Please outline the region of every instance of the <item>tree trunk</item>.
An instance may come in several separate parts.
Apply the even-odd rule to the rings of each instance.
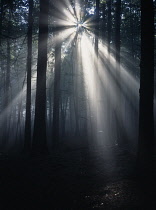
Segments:
[[[116,24],[115,28],[116,26],[115,31],[115,54],[116,62],[117,70],[119,70],[120,66],[120,33],[121,17],[121,0],[118,0],[116,3]]]
[[[11,54],[10,49],[10,41],[7,37],[7,65],[6,80],[6,94],[5,107],[7,108],[9,104],[9,97],[10,81],[10,68],[11,56],[10,52]],[[9,9],[9,14],[8,27],[8,38],[10,36],[11,17],[11,13]]]
[[[0,82],[1,86],[0,93],[0,105],[1,103],[0,112],[0,116],[2,112],[3,114],[4,107],[4,103],[3,99],[5,90],[4,91],[5,87],[4,85],[5,83],[4,71],[3,67],[4,68],[2,59],[2,55],[1,54],[0,61],[1,75]],[[1,9],[0,14],[0,47],[2,50],[2,35],[3,19],[3,7],[4,3],[3,0],[1,0],[0,11]],[[3,138],[3,124],[4,123],[0,122],[0,133],[2,138]],[[0,142],[0,146],[2,146],[3,140],[4,139],[1,139]]]
[[[46,130],[46,78],[47,58],[47,51],[48,31],[48,18],[49,4],[49,0],[40,0],[40,6],[39,27],[39,34],[38,49],[38,53],[37,74],[37,83],[36,92],[35,111],[34,128],[33,139],[32,150],[35,152],[39,152],[43,153],[47,151]]]
[[[133,14],[132,9],[133,11],[132,4],[132,0],[131,0],[130,9],[130,26],[131,32],[130,36],[131,48],[131,54],[133,61],[134,59],[135,52],[134,49],[134,21]]]
[[[27,43],[28,47],[27,64],[27,87],[26,104],[26,113],[25,130],[25,135],[24,150],[27,152],[29,152],[31,148],[31,74],[32,56],[32,35],[33,17],[32,15],[33,11],[33,0],[29,0],[29,9],[28,26],[28,38]]]
[[[97,139],[98,122],[98,117],[99,101],[99,95],[100,97],[99,90],[99,82],[98,78],[99,80],[98,73],[98,53],[99,31],[99,2],[101,1],[97,0],[96,1],[96,12],[95,16],[96,14],[95,25],[95,52],[94,69],[94,73],[95,83],[95,87],[97,91],[96,98],[95,97],[96,102],[95,115],[94,120],[95,118],[94,127],[95,131],[94,136],[95,134],[94,138]]]
[[[2,31],[3,21],[3,17],[4,13],[3,15],[4,10],[3,6],[4,8],[4,2],[5,1],[1,0],[0,7],[0,46],[1,48],[2,40]]]
[[[76,46],[73,53],[73,76],[75,75],[75,78],[73,77],[73,87],[74,91],[73,100],[74,109],[75,123],[75,136],[78,137],[80,136],[80,125],[79,122],[80,124],[79,110],[80,112],[79,107],[80,106],[79,99],[79,94],[78,90],[79,80],[79,76],[78,76],[80,68],[80,61],[77,59],[75,58],[79,58],[80,60],[79,55],[79,47],[78,42],[76,42]]]
[[[112,20],[111,16],[112,4],[112,0],[109,0],[107,3],[108,11],[108,15],[107,30],[107,43],[108,47],[107,45],[108,52],[110,55],[110,49],[111,35],[111,30]]]
[[[96,57],[98,57],[98,45],[99,31],[99,0],[96,0],[96,19],[95,34],[95,49]]]
[[[60,108],[59,110],[60,100],[60,84],[61,68],[61,43],[56,43],[55,50],[55,67],[54,84],[54,96],[53,113],[53,143],[54,147],[58,145],[59,141],[59,121],[60,115],[59,117]]]
[[[144,174],[145,177],[145,174],[150,177],[153,173],[153,167],[154,145],[154,128],[153,109],[154,87],[154,15],[153,0],[149,0],[147,1],[141,0],[141,52],[140,75],[140,94],[139,127],[139,131],[138,154],[138,167]]]
[[[122,145],[123,141],[122,143],[121,126],[122,125],[121,118],[121,112],[120,108],[122,104],[121,103],[121,87],[120,70],[120,38],[121,40],[120,34],[121,16],[121,0],[117,0],[119,1],[116,1],[116,13],[115,24],[116,22],[115,29],[115,50],[116,68],[116,78],[115,82],[117,86],[116,87],[116,91],[117,99],[116,103],[115,112],[114,117],[115,115],[116,131],[116,140],[118,144],[118,145]]]
[[[9,120],[10,110],[9,104],[10,102],[10,73],[11,57],[10,40],[11,39],[7,38],[7,64],[5,83],[5,109],[7,109],[6,118],[5,116],[4,125],[4,140],[3,138],[4,142],[5,147],[7,144],[9,133],[9,122],[10,124]],[[7,31],[8,29],[8,38],[10,35],[11,19],[11,12],[9,8],[8,26]]]
[[[106,39],[106,3],[104,2],[102,6],[103,19],[102,22],[102,35],[104,42]]]

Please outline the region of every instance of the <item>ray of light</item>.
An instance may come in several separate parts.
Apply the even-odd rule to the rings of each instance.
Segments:
[[[57,42],[62,42],[69,37],[74,33],[75,33],[75,29],[73,26],[72,28],[68,28],[61,31],[56,32],[56,36],[55,33],[51,40],[54,46]]]
[[[97,120],[96,116],[97,100],[97,93],[96,78],[97,80],[94,62],[95,58],[94,48],[90,39],[84,32],[81,37],[80,35],[80,42],[81,54],[82,64],[84,76],[85,83],[87,88],[86,89],[86,94],[88,97],[88,101],[90,113],[89,112],[90,123],[91,121],[90,127],[92,127],[92,132],[93,130],[94,136],[97,132],[97,129],[95,125]]]
[[[75,14],[74,16],[74,10],[69,0],[65,0],[66,6],[70,13],[74,18]]]
[[[64,3],[62,2],[57,1],[54,6],[55,6],[55,7],[57,10],[58,11],[53,13],[55,14],[52,14],[54,19],[54,23],[57,25],[61,25],[68,26],[76,24],[76,18],[74,16],[74,11],[73,13],[72,8],[69,3],[69,5],[68,6],[66,1],[66,5],[62,4]]]
[[[10,103],[1,114],[0,116],[0,120],[2,123],[5,119],[8,113],[10,113],[10,109],[11,111],[12,107],[15,107],[18,102],[22,100],[25,100],[26,94],[26,85],[25,83],[22,89]],[[32,76],[32,89],[36,88],[35,87],[36,81],[36,79],[34,81],[34,78],[36,78],[37,72],[35,70],[35,72]],[[32,70],[36,69],[36,65],[35,64],[32,68]]]
[[[120,124],[125,120],[125,102],[129,106],[131,115],[133,112],[133,115],[138,112],[137,108],[138,94],[139,83],[121,64],[120,73],[120,78],[117,77],[116,61],[112,54],[108,54],[107,45],[103,43],[103,41],[99,39],[99,52],[98,61],[96,61],[95,57],[94,42],[94,35],[92,32],[84,30],[84,32],[79,35],[79,41],[81,44],[81,56],[85,79],[88,89],[87,87],[88,96],[91,104],[91,109],[93,121],[96,121],[95,116],[97,111],[98,115],[97,129],[104,140],[110,135],[111,131],[109,127],[106,119],[108,107],[107,106],[110,106],[110,114],[114,116]],[[129,133],[134,129],[133,126],[129,127],[133,120],[131,116],[129,116],[130,122],[125,125],[125,132]],[[111,101],[107,105],[107,100]],[[120,103],[122,99],[123,103]],[[100,113],[106,113],[103,115]],[[114,127],[114,130],[118,129]],[[98,111],[96,109],[98,106]],[[133,89],[131,86],[132,83]],[[115,136],[112,137],[115,139]],[[116,124],[113,125],[116,126]]]
[[[81,20],[81,8],[79,0],[75,0],[75,5],[74,5],[77,19],[78,22],[82,21]]]
[[[65,43],[62,55],[63,59],[66,55],[67,50],[68,51],[70,46],[73,42],[73,39],[74,41],[76,34],[76,30],[75,32],[71,34],[67,41]]]

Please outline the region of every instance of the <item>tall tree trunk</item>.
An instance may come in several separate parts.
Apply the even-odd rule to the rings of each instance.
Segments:
[[[10,110],[9,106],[10,100],[10,74],[11,56],[10,41],[9,37],[10,35],[11,19],[11,12],[9,8],[8,26],[7,30],[8,30],[7,47],[7,67],[6,71],[5,86],[5,93],[6,91],[5,98],[5,109],[7,109],[7,111],[4,124],[5,129],[4,134],[4,144],[6,147],[7,143],[9,134],[9,122],[10,124],[9,120]]]
[[[95,100],[96,100],[95,117],[94,116],[95,122],[94,121],[95,125],[94,123],[95,134],[94,132],[95,136],[95,139],[97,139],[98,122],[98,116],[99,100],[99,95],[100,97],[99,90],[98,69],[98,53],[99,31],[99,2],[101,1],[97,0],[96,1],[96,6],[95,27],[95,53],[94,68],[94,72],[95,84],[97,92]]]
[[[134,58],[135,53],[134,48],[134,24],[133,11],[132,4],[132,0],[131,0],[130,9],[130,28],[131,32],[130,36],[131,48],[131,54],[133,60]]]
[[[118,71],[119,71],[120,65],[120,33],[121,17],[121,0],[117,0],[116,3],[116,19],[115,34],[115,50],[116,66]]]
[[[102,6],[103,19],[102,22],[102,35],[104,42],[106,39],[106,3],[104,2]]]
[[[98,45],[99,31],[99,0],[96,0],[96,19],[95,34],[95,48],[96,58],[98,55]]]
[[[122,144],[121,129],[121,117],[120,113],[121,101],[121,89],[120,68],[120,38],[121,40],[120,34],[121,16],[121,0],[117,0],[116,3],[116,13],[115,24],[116,22],[115,29],[115,50],[116,68],[116,78],[115,82],[117,86],[116,89],[117,100],[116,103],[115,114],[116,132],[116,139],[118,144],[120,145]]]
[[[112,14],[111,16],[112,8],[112,0],[108,0],[106,4],[107,4],[107,18],[106,31],[107,31],[105,40],[106,40],[108,56],[107,55],[108,68],[107,66],[108,75],[107,73],[106,88],[105,93],[109,93],[110,89],[109,82],[111,78],[111,70],[110,57],[111,45],[112,29]],[[104,97],[107,97],[106,109],[107,109],[106,117],[107,121],[107,132],[113,129],[112,123],[113,125],[114,123],[113,119],[112,121],[112,110],[111,99],[109,94],[106,95],[108,96],[104,95]],[[107,135],[107,140],[106,140],[109,145],[110,139],[114,138],[112,136],[113,134],[109,132]],[[109,135],[109,138],[108,136]]]
[[[43,153],[47,151],[46,129],[46,78],[47,58],[47,51],[48,31],[48,18],[49,4],[49,0],[40,0],[40,6],[39,27],[39,34],[38,49],[38,53],[37,74],[37,83],[36,92],[35,111],[34,128],[33,139],[32,150],[35,152],[39,152]]]
[[[154,88],[154,15],[153,0],[149,0],[147,1],[141,0],[141,52],[140,75],[140,94],[139,127],[139,131],[138,154],[138,167],[144,174],[151,176],[152,174],[153,167],[154,145],[154,127],[153,110]]]
[[[10,81],[10,68],[11,56],[10,52],[11,54],[10,49],[10,40],[9,38],[10,34],[11,18],[11,13],[9,9],[9,15],[8,26],[8,30],[7,28],[8,32],[7,45],[7,65],[6,80],[6,94],[5,107],[7,108],[9,104],[9,97]]]
[[[59,117],[60,111],[60,84],[61,68],[61,43],[59,42],[60,43],[56,43],[55,50],[55,67],[54,84],[54,96],[53,113],[53,143],[54,147],[58,145],[59,141],[59,121],[60,115]]]
[[[0,105],[1,103],[0,112],[0,116],[3,111],[4,109],[4,103],[3,99],[4,95],[5,87],[3,84],[5,84],[4,69],[2,68],[4,68],[2,59],[2,55],[1,54],[0,61],[1,75],[0,82],[1,86],[0,93]],[[4,3],[3,0],[1,0],[0,9],[0,49],[2,49],[2,35],[3,19],[3,7]],[[0,122],[0,135],[3,136],[3,124],[4,123]],[[3,142],[2,138],[0,141],[0,147]]]
[[[111,36],[111,32],[112,20],[111,16],[112,4],[112,0],[108,0],[107,4],[108,10],[108,14],[107,29],[107,42],[108,48],[107,46],[108,52],[110,55],[110,48]]]
[[[2,31],[3,21],[3,17],[4,13],[3,15],[4,9],[4,0],[1,0],[0,5],[0,46],[1,48],[2,40]]]
[[[27,64],[27,87],[26,104],[26,113],[25,130],[25,135],[24,150],[27,152],[29,152],[31,148],[31,75],[32,57],[32,36],[33,18],[33,0],[29,0],[29,9],[28,26],[28,38],[27,43],[28,47]]]

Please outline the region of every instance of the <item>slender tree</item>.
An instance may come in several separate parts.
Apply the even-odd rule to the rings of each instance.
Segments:
[[[108,48],[107,47],[108,50],[109,55],[110,53],[110,49],[111,35],[111,31],[112,19],[111,15],[112,5],[112,0],[108,0],[107,4],[108,10],[107,25],[107,42]]]
[[[145,174],[151,176],[153,173],[153,167],[154,145],[154,128],[153,109],[154,87],[154,15],[153,0],[149,0],[147,1],[141,0],[141,52],[140,75],[140,94],[139,127],[139,131],[138,154],[138,168],[143,172],[144,176]]]
[[[10,123],[9,118],[10,110],[9,106],[10,100],[10,79],[11,63],[11,48],[10,37],[9,39],[11,32],[11,9],[9,8],[8,14],[8,18],[7,35],[8,35],[7,40],[7,62],[5,78],[5,109],[7,109],[7,113],[6,116],[5,123],[4,123],[6,128],[4,132],[4,144],[7,145],[7,143],[9,135],[9,125]]]
[[[95,53],[94,64],[95,68],[94,75],[96,83],[95,86],[96,84],[96,89],[98,90],[97,93],[99,93],[98,75],[98,56],[99,34],[99,7],[100,1],[98,0],[96,0],[95,21]],[[94,116],[95,122],[93,123],[95,123],[94,127],[95,131],[95,138],[97,138],[98,121],[98,116],[99,100],[99,94],[97,94],[96,97],[97,104],[95,112],[95,118]]]
[[[103,40],[106,40],[106,2],[103,2],[102,7],[102,13],[103,17],[102,22],[102,31],[103,29],[102,34]]]
[[[1,85],[0,92],[0,105],[1,103],[0,112],[0,116],[3,111],[4,107],[3,95],[4,93],[4,85],[3,85],[5,82],[5,78],[3,73],[4,71],[3,67],[2,54],[0,57],[0,62],[1,74],[0,81]],[[3,19],[4,4],[3,0],[1,0],[0,5],[0,50],[2,47],[2,35]],[[1,136],[3,136],[3,134],[2,129],[3,131],[3,125],[1,121],[0,123],[0,127],[2,134]],[[3,141],[1,138],[0,145],[0,147]]]
[[[134,26],[133,11],[132,4],[132,0],[131,0],[130,7],[130,24],[131,34],[130,38],[131,46],[131,54],[133,60],[134,58],[134,53],[135,55],[134,46]]]
[[[8,26],[7,30],[8,30],[7,47],[7,64],[6,77],[6,81],[5,79],[6,83],[6,99],[5,104],[6,108],[8,107],[9,103],[9,97],[10,81],[10,68],[11,56],[10,41],[9,37],[10,35],[11,19],[11,12],[9,8]]]
[[[53,145],[56,146],[59,142],[59,127],[60,121],[59,123],[60,113],[60,84],[61,68],[61,44],[60,40],[56,43],[55,50],[55,67],[54,84],[54,94],[53,115]]]
[[[74,58],[77,58],[79,55],[78,42],[76,42],[76,46],[74,50],[74,55],[75,57],[73,58],[73,70],[73,74],[75,74],[75,77],[73,77],[74,81],[73,82],[73,87],[74,91],[73,98],[74,111],[75,117],[75,136],[78,137],[80,136],[80,117],[79,113],[80,111],[79,107],[80,109],[79,93],[78,88],[79,84],[79,80],[78,73],[77,73],[80,69],[80,63],[81,63],[80,59],[75,59]]]
[[[0,5],[0,47],[3,47],[1,46],[2,44],[2,30],[3,24],[3,20],[4,16],[3,18],[4,14],[4,2],[5,1],[1,0]]]
[[[117,0],[116,3],[116,18],[115,33],[115,54],[116,62],[117,70],[119,70],[120,66],[120,38],[121,40],[120,36],[120,32],[121,18],[121,0]]]
[[[27,87],[26,104],[26,113],[25,130],[25,137],[24,148],[26,151],[30,151],[31,145],[31,75],[32,57],[32,36],[33,18],[33,0],[29,0],[29,8],[28,25],[28,34],[27,43],[28,47],[27,62]]]
[[[98,44],[99,30],[99,0],[96,0],[96,19],[95,23],[96,21],[95,32],[95,51],[97,57],[98,55]]]
[[[32,148],[34,152],[35,151],[44,153],[47,149],[46,132],[46,78],[47,58],[47,50],[48,30],[48,18],[49,4],[49,0],[40,0],[40,6],[39,27],[39,32],[38,49],[38,53],[37,74],[37,84],[36,91],[35,112],[34,126],[33,141]]]
[[[119,115],[121,104],[121,90],[120,69],[120,45],[121,39],[120,34],[121,16],[121,0],[117,0],[116,2],[115,25],[115,50],[116,68],[116,85],[118,82],[118,87],[116,89],[116,94],[118,97],[115,112],[115,116],[117,137],[118,144],[121,144],[121,126],[119,120],[120,115]]]

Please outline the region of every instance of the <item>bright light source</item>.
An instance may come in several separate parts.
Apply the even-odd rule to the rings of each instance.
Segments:
[[[79,25],[78,23],[78,27],[82,27],[84,25],[80,23]]]
[[[77,26],[79,28],[84,27],[84,24],[83,23],[79,23],[78,21]]]

